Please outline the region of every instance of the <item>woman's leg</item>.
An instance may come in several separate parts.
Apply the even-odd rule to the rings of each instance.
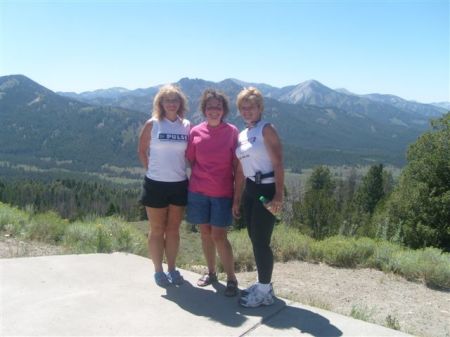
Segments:
[[[259,201],[256,201],[253,206],[252,223],[250,226],[251,233],[250,237],[252,242],[255,261],[257,267],[258,279],[259,283],[267,284],[271,282],[273,267],[273,253],[270,244],[275,221],[275,218],[265,208]]]
[[[165,233],[167,221],[168,208],[156,208],[146,207],[147,216],[149,220],[150,230],[148,237],[148,242],[149,254],[154,264],[155,272],[162,272],[163,268],[162,266],[165,244]]]
[[[202,247],[208,268],[208,273],[216,273],[216,247],[212,238],[211,234],[212,230],[212,226],[208,224],[200,224],[199,226],[201,235]]]
[[[211,226],[211,235],[212,239],[215,244],[225,272],[227,275],[227,280],[231,280],[236,281],[234,266],[234,259],[231,245],[227,237],[227,228],[222,228]]]
[[[180,240],[179,230],[180,226],[183,216],[184,212],[184,206],[169,205],[168,210],[167,221],[167,225],[165,229],[165,244],[164,248],[168,266],[169,271],[175,270],[176,260],[179,248]]]
[[[273,253],[270,244],[272,234],[275,222],[275,218],[264,206],[258,198],[263,195],[271,200],[275,190],[274,184],[270,184],[266,185],[262,184],[258,185],[248,180],[243,195],[243,202],[244,212],[248,234],[252,243],[252,246],[258,273],[258,281],[265,284],[270,283],[273,269]]]

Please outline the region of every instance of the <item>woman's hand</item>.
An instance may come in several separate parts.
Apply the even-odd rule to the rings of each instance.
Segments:
[[[266,207],[272,212],[276,214],[278,214],[282,211],[283,203],[282,196],[279,196],[275,195],[273,199],[271,201],[267,203]]]
[[[240,210],[240,201],[234,200],[233,202],[232,209],[232,213],[234,217],[234,218],[239,219],[241,217]]]

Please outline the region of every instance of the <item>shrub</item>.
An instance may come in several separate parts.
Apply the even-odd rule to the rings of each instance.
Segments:
[[[378,241],[375,250],[373,254],[370,258],[368,263],[371,267],[385,271],[390,271],[390,264],[392,259],[395,254],[403,249],[402,247],[397,244],[385,241]]]
[[[362,306],[354,305],[351,310],[350,315],[353,318],[365,321],[370,322],[371,318],[372,317],[374,313],[374,308],[370,309],[366,306]]]
[[[0,202],[0,231],[4,230],[8,232],[8,234],[15,236],[20,234],[23,228],[29,220],[29,215],[23,211]]]
[[[375,250],[375,242],[371,239],[365,238],[361,239],[357,239],[340,236],[334,236],[319,242],[318,244],[314,246],[315,251],[312,256],[320,257],[322,261],[326,262],[328,264],[339,267],[347,267],[366,266],[368,258],[372,255]]]
[[[396,330],[400,330],[401,328],[397,318],[393,316],[389,315],[387,315],[386,320],[386,326],[392,329]]]
[[[54,212],[45,212],[47,213],[42,213],[32,216],[30,223],[25,227],[25,237],[32,240],[36,240],[53,244],[57,243],[61,241],[64,235],[65,230],[67,226],[67,220],[62,219]]]
[[[420,256],[419,262],[421,266],[422,276],[426,285],[431,287],[446,288],[450,289],[450,254],[446,253],[442,253],[439,249],[435,248],[425,248]]]
[[[72,249],[77,253],[93,253],[97,252],[97,237],[96,228],[92,224],[81,222],[74,222],[67,227],[63,240],[64,244]]]
[[[115,251],[121,251],[136,254],[143,256],[147,256],[147,241],[145,235],[133,226],[126,223],[121,218],[113,217],[105,218],[90,218],[92,222],[75,222],[68,227],[64,236],[64,244],[75,249],[79,253],[109,253]]]
[[[292,260],[300,260],[304,261],[308,260],[310,253],[310,246],[314,240],[300,233],[300,231],[291,227],[281,225],[275,227],[272,239],[272,244],[274,255],[275,260],[285,262]]]

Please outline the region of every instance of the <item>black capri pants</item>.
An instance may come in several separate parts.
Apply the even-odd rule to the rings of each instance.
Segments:
[[[268,201],[272,199],[275,193],[275,183],[263,184],[257,184],[250,179],[246,179],[246,184],[243,195],[243,204],[244,218],[246,223],[248,234],[252,243],[253,251],[257,268],[258,278],[258,282],[266,284],[271,282],[274,261],[273,260],[273,253],[270,245],[272,233],[274,228],[275,219],[274,215],[267,210],[259,199],[263,195]]]

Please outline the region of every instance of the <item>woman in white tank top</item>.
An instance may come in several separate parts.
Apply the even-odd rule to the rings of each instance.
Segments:
[[[257,269],[258,281],[250,287],[242,291],[239,303],[245,307],[257,307],[263,305],[270,305],[274,303],[274,294],[271,282],[273,267],[273,255],[270,245],[271,237],[275,222],[275,214],[280,212],[282,207],[284,186],[284,171],[282,159],[282,146],[277,133],[273,125],[261,119],[264,107],[262,94],[255,88],[250,87],[242,90],[237,97],[238,108],[247,126],[239,135],[238,144],[236,151],[239,162],[235,183],[236,185],[233,203],[233,213],[235,217],[240,217],[239,207],[242,199],[245,221],[250,239],[252,243]],[[245,179],[244,193],[240,193]],[[260,200],[270,200],[264,204]]]
[[[187,107],[187,99],[178,87],[169,85],[162,87],[154,99],[152,118],[145,123],[140,135],[138,150],[139,159],[146,170],[141,201],[145,207],[149,223],[148,247],[155,271],[154,277],[157,284],[164,287],[173,284],[181,284],[184,280],[176,268],[176,258],[179,247],[179,230],[187,200],[187,180],[185,155],[190,127],[189,121],[183,118]],[[162,263],[165,254],[169,271],[164,272]]]

